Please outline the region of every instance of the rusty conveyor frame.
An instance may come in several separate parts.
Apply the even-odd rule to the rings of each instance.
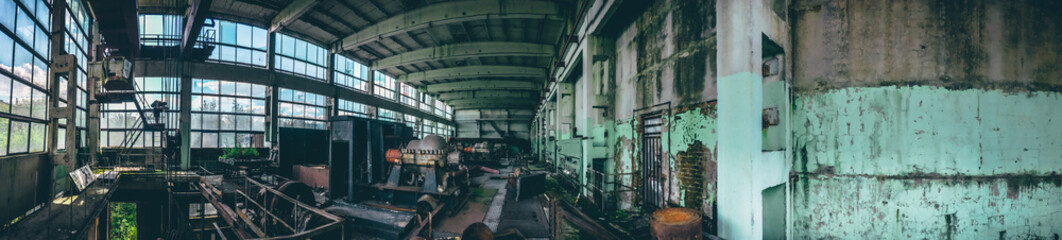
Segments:
[[[211,184],[207,182],[206,178],[201,178],[199,185],[201,194],[214,206],[227,224],[229,224],[240,239],[308,239],[315,236],[338,229],[342,235],[343,219],[339,217],[295,200],[276,190],[247,177],[243,177],[244,182],[253,184],[262,189],[266,190],[274,195],[294,204],[296,209],[302,209],[330,220],[332,220],[332,222],[304,231],[298,232],[288,223],[265,208],[251,197],[239,189],[233,191],[244,198],[246,202],[252,203],[255,207],[265,213],[264,217],[268,217],[279,222],[286,228],[291,231],[296,233],[290,235],[276,236],[270,236],[253,222],[248,216],[238,211],[223,203],[221,197],[222,191]],[[251,229],[250,233],[244,230],[244,228]]]

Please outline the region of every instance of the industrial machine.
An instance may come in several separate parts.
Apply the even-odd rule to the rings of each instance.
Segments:
[[[391,239],[402,239],[420,235],[422,231],[434,218],[447,209],[454,209],[466,202],[469,191],[468,170],[462,165],[459,158],[447,157],[458,149],[450,146],[443,138],[433,135],[417,140],[412,139],[412,130],[404,124],[356,117],[333,117],[331,125],[331,145],[329,171],[329,195],[336,203],[325,210],[348,220],[349,228],[362,234]]]

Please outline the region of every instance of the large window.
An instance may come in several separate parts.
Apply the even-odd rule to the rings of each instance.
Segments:
[[[350,116],[369,117],[370,115],[368,106],[360,103],[339,99],[338,102],[338,115],[344,116]]]
[[[191,147],[196,148],[265,147],[264,139],[266,108],[266,93],[269,89],[263,85],[226,81],[198,79],[193,79],[191,103],[191,122],[192,134]]]
[[[430,113],[433,111],[433,106],[430,104],[434,103],[434,101],[432,97],[426,94],[423,97],[423,101],[420,105],[420,109],[423,111]]]
[[[391,77],[384,74],[380,72],[374,72],[374,83],[376,86],[374,89],[374,94],[381,97],[392,100],[392,102],[395,98],[395,80]]]
[[[144,132],[141,116],[134,103],[112,103],[103,105],[100,118],[100,145],[104,147],[162,147],[164,140],[160,132]],[[154,114],[151,110],[151,104],[156,101],[167,102],[168,110],[160,113],[157,122],[165,124],[165,129],[175,133],[179,126],[179,115],[180,107],[179,102],[180,84],[178,78],[149,77],[134,78],[137,86],[137,96],[140,107],[149,123],[157,123]]]
[[[335,59],[334,68],[334,80],[336,85],[352,88],[363,91],[368,91],[369,84],[368,82],[370,71],[368,67],[352,60],[341,55],[334,55]]]
[[[274,62],[274,68],[280,71],[296,74],[323,81],[327,78],[327,59],[329,55],[328,51],[321,47],[303,40],[283,34],[276,34],[275,47],[276,52]]]
[[[389,121],[395,121],[399,120],[397,115],[394,111],[387,109],[381,108],[377,108],[377,119]]]
[[[266,52],[268,44],[267,36],[269,32],[265,29],[245,24],[222,20],[209,19],[203,29],[199,41],[202,42],[210,42],[216,46],[212,54],[208,59],[220,62],[249,65],[261,67],[267,66],[267,56]]]
[[[400,83],[401,93],[401,97],[400,101],[408,106],[415,107],[417,106],[419,102],[417,98],[419,97],[419,92],[413,87],[404,83]]]
[[[326,108],[328,99],[324,96],[300,91],[281,88],[279,91],[280,95],[279,102],[278,115],[281,127],[307,128],[314,129],[327,129],[325,122],[329,115]]]
[[[4,155],[45,151],[46,145],[48,110],[48,68],[50,57],[50,5],[43,0],[0,0],[0,155]]]
[[[176,15],[165,15],[149,14],[149,15],[139,15],[139,28],[141,44],[148,46],[180,46],[181,35],[183,26],[182,21],[182,16]]]

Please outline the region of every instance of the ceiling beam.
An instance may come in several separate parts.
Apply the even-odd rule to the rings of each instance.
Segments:
[[[546,71],[542,68],[515,66],[465,66],[461,67],[446,68],[412,73],[398,76],[396,81],[418,85],[426,81],[435,80],[458,79],[481,78],[520,77],[518,78],[540,78],[544,79],[546,76]]]
[[[320,2],[316,0],[295,0],[286,7],[277,13],[275,17],[271,20],[271,25],[269,29],[270,32],[275,32],[285,27],[289,24],[293,22],[313,8],[313,7]]]
[[[469,105],[486,104],[490,104],[509,105],[522,104],[537,103],[537,101],[530,99],[463,99],[459,100],[453,100],[446,102],[448,104],[452,106],[462,106]]]
[[[210,7],[213,0],[192,0],[190,5],[185,14],[185,19],[189,20],[184,24],[181,47],[182,56],[187,55],[184,53],[190,53],[193,48],[194,48],[196,41],[200,34]]]
[[[489,102],[485,103],[475,103],[463,105],[452,105],[453,109],[457,110],[476,109],[530,109],[534,108],[537,103],[533,101],[529,101],[525,102],[517,102],[504,104],[492,103]]]
[[[481,90],[479,91],[469,91],[453,92],[441,93],[435,98],[442,101],[445,101],[467,99],[481,99],[502,98],[525,99],[533,99],[537,100],[538,96],[536,91],[525,91],[503,90]]]
[[[370,26],[342,39],[332,46],[337,51],[354,49],[362,45],[388,37],[428,27],[460,22],[473,21],[484,19],[541,19],[545,18],[559,20],[564,20],[562,7],[556,3],[551,1],[503,0],[475,0],[471,1],[444,2],[425,6],[399,15],[393,16],[385,20]]]
[[[425,92],[434,93],[479,90],[484,90],[488,89],[493,90],[514,90],[535,91],[540,90],[541,84],[532,82],[516,81],[501,81],[480,80],[476,81],[467,81],[447,83],[430,84],[426,86]]]
[[[530,56],[551,57],[553,54],[553,46],[545,44],[510,42],[475,42],[471,43],[461,43],[425,48],[399,54],[372,62],[372,70],[379,70],[400,66],[431,61],[439,61],[461,59],[476,57],[505,56]]]

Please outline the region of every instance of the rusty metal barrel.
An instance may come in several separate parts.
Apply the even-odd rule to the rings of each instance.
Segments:
[[[701,217],[700,213],[695,210],[687,208],[666,208],[657,211],[652,214],[650,220],[650,232],[653,239],[663,240],[694,239],[698,240],[702,239]]]

